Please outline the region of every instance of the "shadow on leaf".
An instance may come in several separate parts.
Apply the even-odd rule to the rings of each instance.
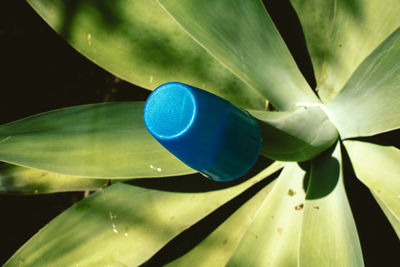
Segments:
[[[307,187],[306,198],[308,200],[319,199],[328,196],[335,188],[338,183],[340,175],[340,165],[337,159],[332,156],[333,151],[335,146],[332,146],[331,148],[320,155],[311,162],[310,169],[306,176],[308,181]]]
[[[386,146],[393,146],[399,149],[400,149],[400,130],[395,130],[391,131],[375,135],[367,137],[350,138],[349,140],[360,141],[367,142],[379,145]]]
[[[256,163],[250,171],[245,175],[235,180],[227,182],[219,182],[210,180],[198,173],[189,175],[173,177],[163,178],[144,178],[136,179],[125,182],[125,183],[146,188],[174,192],[204,192],[224,189],[244,182],[249,179],[253,177],[274,162],[264,157],[260,156]]]
[[[182,256],[195,247],[224,222],[237,210],[251,198],[256,195],[259,191],[271,182],[278,176],[280,172],[277,172],[270,177],[259,182],[240,194],[217,209],[177,236],[169,242],[151,258],[143,264],[141,265],[142,267],[153,266],[162,266]]]

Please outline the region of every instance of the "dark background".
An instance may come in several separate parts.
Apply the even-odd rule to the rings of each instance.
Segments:
[[[0,9],[0,124],[8,122],[34,114],[58,108],[82,104],[113,101],[146,100],[148,91],[120,80],[89,61],[73,49],[65,42],[22,0],[6,0],[1,2]],[[83,197],[83,193],[75,192],[32,196],[0,195],[0,264],[4,263],[10,256],[34,234],[54,217]],[[371,266],[398,266],[398,254],[400,250],[400,242],[379,207],[366,188],[353,176],[351,166],[346,163],[346,188],[358,229],[366,265]],[[304,37],[295,15],[287,1],[264,1],[266,5],[293,54],[300,68],[314,89],[315,81],[304,41]],[[382,136],[387,139],[392,137]]]

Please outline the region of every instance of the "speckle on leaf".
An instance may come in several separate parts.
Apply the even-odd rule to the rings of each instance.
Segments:
[[[304,206],[304,204],[300,204],[296,206],[295,205],[295,210],[302,210]]]
[[[87,35],[88,43],[88,45],[91,46],[92,42],[91,41],[91,37],[92,37],[90,33]]]
[[[108,214],[110,219],[113,220],[118,216],[116,215],[114,215],[110,210]]]
[[[294,190],[290,189],[288,191],[288,195],[290,196],[294,196],[296,193]]]

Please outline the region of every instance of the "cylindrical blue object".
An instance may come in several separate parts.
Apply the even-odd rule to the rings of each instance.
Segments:
[[[190,167],[204,174],[212,180],[223,181],[229,181],[242,176],[254,165],[260,153],[262,140],[259,126],[249,113],[235,106],[229,102],[213,94],[192,86],[175,82],[171,82],[160,86],[152,92],[146,102],[144,110],[144,121],[148,130],[165,148]]]

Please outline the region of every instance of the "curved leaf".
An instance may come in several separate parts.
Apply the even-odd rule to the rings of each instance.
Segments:
[[[227,266],[296,266],[297,262],[297,257],[299,237],[301,226],[301,219],[303,215],[302,207],[305,195],[303,188],[303,179],[305,172],[295,163],[287,163],[274,186],[272,190],[265,199],[259,211],[239,245],[233,256]]]
[[[264,178],[261,174],[236,186],[221,190],[202,193],[182,193],[168,192],[137,187],[121,183],[115,184],[86,198],[57,217],[46,226],[18,251],[4,266],[13,266],[22,263],[28,266],[138,266],[147,260],[174,237],[226,202]],[[276,169],[277,165],[273,165],[272,169]]]
[[[341,167],[341,159],[340,144],[338,143],[333,153],[329,150],[312,161],[307,191],[300,239],[299,266],[363,266],[363,258],[357,232],[357,230],[345,192]]]
[[[261,152],[264,156],[277,160],[288,161],[302,161],[309,160],[328,148],[337,140],[338,136],[337,130],[323,111],[318,107],[305,107],[292,112],[279,112],[249,111],[258,121],[261,131],[263,140]]]
[[[379,205],[386,216],[388,220],[392,226],[394,230],[399,238],[400,240],[400,221],[389,209],[385,204],[385,203],[381,201],[379,197],[372,193],[372,194]]]
[[[86,179],[46,172],[42,171],[3,163],[4,164],[0,164],[0,193],[15,194],[38,194],[59,192],[78,191],[84,191],[88,190],[95,191],[99,190],[107,185],[107,180],[101,179]]]
[[[379,204],[392,224],[400,239],[400,150],[394,147],[388,147],[370,143],[358,141],[345,141],[344,143],[349,155],[355,172],[358,179],[364,183],[371,191]]]
[[[48,0],[28,0],[29,4],[40,14],[45,21],[76,49],[85,56],[108,71],[125,80],[151,90],[164,83],[174,81],[178,81],[202,88],[223,97],[236,104],[245,108],[264,109],[265,99],[256,92],[251,90],[242,82],[223,67],[181,30],[159,5],[156,0],[78,0],[70,1]]]
[[[109,103],[85,105],[61,109],[37,115],[0,126],[0,160],[19,165],[71,176],[93,178],[123,178],[146,177],[158,177],[188,174],[195,172],[163,148],[147,131],[144,125],[142,114],[144,103],[140,102],[127,102],[125,103]]]
[[[370,0],[366,1],[356,0],[309,0],[305,1],[299,0],[290,0],[294,7],[298,15],[302,25],[317,81],[318,94],[326,102],[334,98],[343,87],[352,74],[364,59],[400,25],[400,18],[398,15],[400,11],[400,6],[397,0]]]
[[[192,0],[159,0],[166,9],[187,32],[212,55],[248,85],[262,94],[275,106],[281,110],[288,110],[295,109],[298,102],[318,102],[318,100],[303,77],[284,42],[260,0],[221,0],[217,1],[207,0],[200,1]]]
[[[274,180],[248,201],[233,214],[221,225],[204,240],[190,251],[181,257],[166,265],[167,266],[180,266],[184,267],[193,265],[194,261],[196,266],[202,266],[206,267],[211,266],[216,267],[221,266],[221,267],[225,266],[233,254],[245,232],[251,224],[264,199],[271,190],[275,182]]]
[[[325,110],[332,121],[337,127],[342,138],[356,137],[361,136],[369,136],[400,128],[400,28],[398,28],[360,65],[338,96],[331,102],[327,104]]]

